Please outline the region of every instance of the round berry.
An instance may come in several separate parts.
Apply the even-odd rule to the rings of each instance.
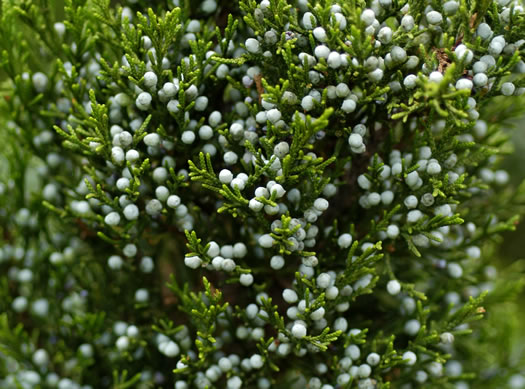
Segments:
[[[387,290],[389,294],[393,295],[397,295],[401,290],[401,284],[396,280],[390,280],[387,284]]]
[[[301,323],[295,323],[292,327],[291,331],[293,336],[300,339],[305,337],[307,334],[307,330],[305,325]]]
[[[136,106],[141,110],[148,110],[152,101],[152,95],[147,92],[142,92],[137,96],[136,101]]]

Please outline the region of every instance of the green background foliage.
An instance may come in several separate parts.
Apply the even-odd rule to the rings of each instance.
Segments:
[[[229,298],[237,303],[249,301],[248,296],[238,295],[235,288],[240,276],[251,272],[250,268],[238,266],[233,277],[218,291],[208,280],[195,277],[179,258],[196,255],[207,260],[206,223],[221,224],[221,237],[236,238],[240,223],[253,216],[242,193],[221,183],[211,160],[202,153],[188,163],[191,184],[170,170],[170,192],[201,188],[203,195],[202,207],[213,194],[221,198],[222,204],[212,218],[197,221],[195,231],[168,230],[159,232],[157,224],[149,228],[147,219],[128,223],[123,228],[90,230],[85,223],[104,226],[104,217],[98,213],[81,220],[71,209],[54,205],[41,199],[42,170],[46,165],[32,139],[38,129],[31,127],[28,112],[49,121],[56,120],[55,131],[67,141],[60,145],[75,157],[85,156],[94,166],[86,165],[84,170],[95,179],[88,195],[115,207],[119,200],[106,196],[95,166],[111,159],[106,99],[119,90],[134,96],[133,84],[140,84],[146,66],[139,56],[140,34],[124,25],[118,33],[123,39],[116,39],[112,32],[120,23],[116,3],[100,0],[85,3],[81,1],[41,2],[13,1],[2,2],[2,34],[11,40],[0,40],[3,62],[0,108],[0,181],[13,180],[15,197],[8,207],[0,206],[0,218],[28,204],[40,213],[43,234],[64,233],[64,229],[73,228],[87,244],[77,267],[70,270],[87,288],[94,285],[88,314],[75,316],[61,323],[75,341],[102,333],[120,295],[131,295],[133,291],[120,289],[125,276],[118,275],[116,282],[99,263],[88,263],[88,258],[106,258],[106,253],[134,236],[137,224],[144,234],[141,243],[156,250],[165,273],[175,272],[176,278],[157,274],[152,283],[158,301],[136,306],[135,320],[149,326],[152,332],[175,336],[185,331],[178,324],[191,321],[198,336],[195,342],[200,358],[193,368],[205,369],[214,351],[216,323],[227,308]],[[487,208],[500,211],[502,234],[487,239],[484,254],[499,271],[494,290],[484,299],[470,302],[447,322],[438,323],[451,329],[464,320],[471,321],[474,342],[457,340],[462,355],[466,355],[463,366],[466,373],[449,382],[471,379],[473,388],[499,388],[508,386],[508,377],[525,369],[525,336],[522,332],[525,311],[522,304],[525,267],[521,244],[525,235],[523,223],[511,232],[516,214],[524,212],[525,196],[525,144],[523,133],[525,97],[497,98],[483,107],[482,114],[487,123],[504,127],[504,133],[496,135],[488,148],[471,157],[483,159],[483,153],[498,148],[505,156],[502,164],[510,173],[510,182]],[[322,178],[324,170],[332,163],[339,172],[347,161],[327,154],[302,169],[296,161],[304,152],[312,135],[327,128],[335,117],[343,124],[346,116],[328,107],[314,124],[297,119],[292,126],[298,135],[293,139],[289,159],[283,160],[283,175],[291,186],[315,178],[309,201],[313,203],[328,180]],[[234,68],[258,58],[203,57],[213,41],[224,35],[223,52],[235,28],[265,32],[262,25],[250,12],[256,3],[244,0],[239,7],[227,5],[216,16],[217,30],[192,43],[191,50],[200,55],[195,61],[216,66],[223,62]],[[165,3],[154,4],[147,14],[137,17],[144,33],[151,37],[160,55],[168,55],[168,49],[155,36],[178,42],[183,32],[179,21],[198,14],[196,2],[186,1],[181,9],[161,18]],[[69,117],[52,104],[46,107],[43,102],[46,97],[25,87],[21,75],[22,71],[41,71],[63,79],[76,117]],[[418,91],[410,105],[399,99],[394,117],[399,122],[427,108],[427,101],[439,97],[437,113],[445,107],[452,112],[450,120],[461,124],[465,92],[442,97],[435,89]],[[27,316],[17,317],[17,322],[8,321],[8,315],[0,313],[0,352],[13,352],[14,359],[23,360],[28,356],[15,354],[21,344],[39,338],[39,328]],[[82,361],[73,369],[77,377],[88,376],[91,369],[112,370],[112,389],[123,389],[137,385],[141,363],[126,353],[114,366],[106,366],[100,361]],[[66,60],[76,63],[86,62],[79,53],[92,49],[103,51],[101,66],[106,85],[99,85],[97,92],[88,92],[87,83],[75,84],[63,65]],[[302,70],[289,66],[286,81],[281,83],[282,72],[276,69],[291,62],[291,45],[283,44],[282,63],[265,65],[270,71],[262,82],[267,98],[277,100],[288,87],[296,91],[303,88]],[[382,333],[402,326],[401,320],[388,323],[365,320],[375,337],[372,347],[380,349],[391,358],[383,367],[393,368],[393,381],[402,358],[393,351],[393,340]],[[137,147],[153,126],[159,134],[167,136],[173,130],[163,126],[173,120],[181,129],[186,126],[183,112],[171,116],[157,107],[134,134],[133,145]],[[352,283],[385,258],[376,252],[384,248],[379,244],[357,257],[356,264],[364,269],[345,275]],[[56,44],[51,21],[61,19],[68,17],[77,47]],[[366,319],[367,307],[380,301],[391,308],[395,304],[389,296],[372,294],[379,277],[374,277],[369,287],[364,289],[358,306]],[[291,255],[287,240],[294,232],[290,218],[283,216],[281,228],[276,235],[276,251],[283,255]],[[140,200],[139,180],[150,181],[151,163],[148,159],[133,172],[134,182],[127,193],[134,200]],[[341,334],[328,328],[319,335],[308,337],[308,342],[325,352]],[[270,315],[269,324],[283,332],[287,331],[278,306],[268,300],[260,303]],[[437,360],[443,357],[424,347],[436,342],[436,329],[424,339],[415,339],[420,351]],[[308,362],[295,360],[282,368],[287,382],[293,381],[295,370],[309,370]],[[11,298],[7,278],[0,278],[0,307],[6,312]],[[97,31],[74,28],[74,22],[83,25],[87,4],[92,8]],[[269,372],[280,368],[268,356],[267,349],[273,339],[266,337],[257,344],[257,349],[268,361]],[[189,70],[181,66],[173,75],[189,75],[198,85],[206,79],[203,69]],[[249,186],[270,170],[271,161],[264,166],[262,162],[251,170]],[[166,291],[176,298],[180,313],[165,316]],[[289,11],[285,1],[276,1],[273,24],[281,26],[280,17]],[[68,344],[60,344],[55,362],[58,366],[72,353]],[[364,235],[362,242],[386,226],[395,210]],[[153,357],[159,369],[170,372],[175,369],[174,361]],[[218,87],[211,92],[210,100],[229,102],[227,92]],[[132,69],[124,77],[118,65],[124,52]],[[314,290],[315,284],[296,275],[301,291]],[[379,99],[386,89],[369,90],[366,98],[369,103]],[[343,343],[367,344],[365,333],[347,338]],[[419,285],[407,283],[404,287],[408,294],[420,298]],[[68,275],[42,267],[43,273],[64,281]],[[421,254],[406,233],[407,250],[416,256]],[[433,220],[437,225],[461,223],[458,215],[446,220]],[[336,150],[346,144],[347,133],[339,130]],[[420,303],[416,309],[423,322],[431,315]],[[371,177],[379,174],[381,166],[376,160],[368,171]],[[61,119],[82,128],[65,130],[58,125]],[[385,272],[393,276],[391,257],[386,253]],[[311,302],[313,311],[326,303],[323,296]],[[270,126],[274,140],[284,136],[284,131]],[[89,95],[92,105],[91,114],[80,103]],[[261,149],[273,150],[273,140],[263,139]],[[64,186],[74,188],[66,173],[59,178]],[[83,136],[101,143],[95,150],[91,149]],[[26,125],[29,131],[21,131],[11,124],[13,120]],[[141,282],[141,275],[130,274],[127,283]],[[0,225],[0,234],[9,241],[10,230]],[[153,66],[157,74],[166,74],[158,60]],[[229,89],[240,84],[233,76],[228,76]],[[134,11],[146,9],[140,1],[130,5]],[[222,136],[230,137],[225,124],[217,129]],[[412,344],[412,340],[402,337],[395,346]],[[244,319],[245,312],[237,307],[234,317]],[[357,209],[368,226],[370,214]],[[59,324],[44,321],[45,332]],[[371,50],[367,40],[356,52]],[[403,136],[401,123],[391,137]],[[262,225],[268,222],[259,213],[255,220]],[[265,282],[255,285],[257,292],[266,290]],[[416,278],[419,270],[402,269]],[[351,226],[351,232],[363,227],[363,222]],[[357,241],[347,256],[357,254]],[[446,75],[452,79],[455,71],[452,65]],[[96,386],[97,378],[87,377],[86,381]],[[466,214],[481,212],[474,205]],[[191,319],[171,321],[185,314]],[[275,206],[275,195],[265,202]],[[326,241],[336,238],[336,227]],[[242,21],[238,16],[244,11],[248,16]],[[175,374],[184,375],[185,369],[176,369]],[[431,387],[450,384],[443,380]],[[2,365],[0,377],[9,369]],[[181,88],[181,105],[186,105]],[[356,26],[351,33],[361,34]],[[179,240],[167,239],[171,234]],[[373,313],[381,318],[380,310]]]

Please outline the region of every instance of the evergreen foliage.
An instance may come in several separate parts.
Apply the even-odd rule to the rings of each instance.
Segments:
[[[503,127],[521,113],[525,88],[525,12],[515,0],[260,0],[180,0],[152,2],[137,0],[115,5],[108,0],[66,0],[63,7],[46,0],[3,0],[1,4],[0,44],[3,81],[2,174],[0,188],[0,388],[176,388],[276,388],[525,388],[525,356],[515,344],[520,327],[513,300],[522,287],[523,263],[496,271],[495,259],[502,232],[514,229],[525,209],[525,184],[515,189],[500,164],[511,145]]]

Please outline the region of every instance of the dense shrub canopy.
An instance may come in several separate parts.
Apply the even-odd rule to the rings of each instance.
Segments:
[[[1,41],[4,96],[3,160],[6,167],[0,186],[0,380],[1,388],[229,388],[478,388],[525,387],[520,356],[494,350],[516,330],[510,299],[520,288],[520,265],[497,272],[494,259],[502,231],[513,230],[525,203],[525,190],[509,186],[509,174],[499,167],[509,143],[502,126],[520,112],[524,82],[525,19],[522,5],[512,0],[348,0],[269,0],[148,2],[137,0],[114,6],[107,0],[66,0],[64,7],[44,0],[7,0],[2,3]]]

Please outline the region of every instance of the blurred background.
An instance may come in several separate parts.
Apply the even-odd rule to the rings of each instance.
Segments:
[[[510,154],[506,156],[502,167],[510,173],[510,181],[513,186],[518,186],[521,182],[525,180],[525,107],[524,102],[521,100],[515,103],[520,105],[523,112],[522,116],[514,119],[507,129],[511,134],[511,138],[514,148]],[[514,261],[521,258],[525,258],[523,251],[523,245],[525,237],[525,220],[522,220],[515,232],[506,233],[504,237],[505,243],[501,248],[501,265]],[[525,315],[525,305],[522,305],[522,311]]]

